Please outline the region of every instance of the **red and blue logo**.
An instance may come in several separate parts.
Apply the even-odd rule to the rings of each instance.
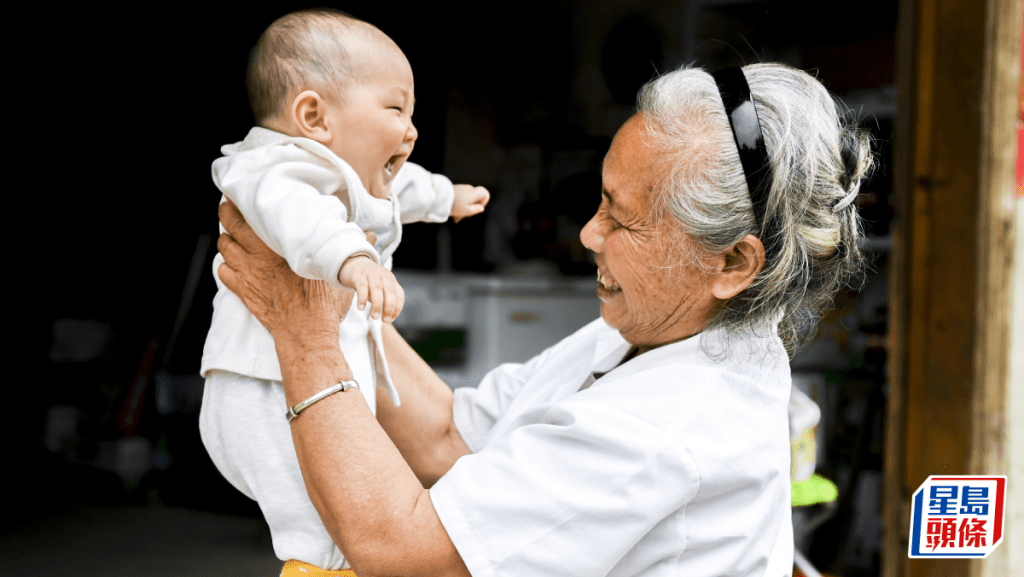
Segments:
[[[932,475],[915,492],[912,501],[909,553],[910,558],[983,558],[988,556],[1002,540],[1004,506],[1005,500],[1006,476],[938,476]]]

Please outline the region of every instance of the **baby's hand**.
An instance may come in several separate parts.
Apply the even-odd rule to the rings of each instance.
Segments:
[[[355,291],[359,310],[364,310],[368,300],[371,305],[371,315],[374,319],[383,318],[384,322],[392,322],[400,313],[404,305],[405,298],[404,291],[391,271],[375,263],[368,256],[358,255],[345,260],[339,272],[338,280],[344,286]]]
[[[451,214],[452,218],[457,222],[466,217],[475,215],[483,212],[486,205],[489,201],[490,194],[488,190],[483,187],[464,184],[458,184],[453,186],[455,196]]]

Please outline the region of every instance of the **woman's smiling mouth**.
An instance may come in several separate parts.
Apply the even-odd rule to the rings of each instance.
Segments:
[[[599,269],[597,272],[597,279],[599,287],[611,292],[617,292],[621,291],[621,287],[618,286],[610,277],[606,277]]]

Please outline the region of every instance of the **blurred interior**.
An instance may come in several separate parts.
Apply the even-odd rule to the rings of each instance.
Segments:
[[[876,139],[877,169],[856,203],[868,227],[871,270],[863,286],[842,292],[822,322],[815,341],[793,359],[794,383],[822,409],[814,435],[816,472],[837,485],[839,498],[825,507],[796,511],[799,550],[823,573],[847,576],[933,574],[906,562],[905,532],[883,533],[901,518],[899,502],[883,505],[883,495],[907,498],[940,457],[914,465],[908,454],[928,427],[970,427],[981,381],[957,377],[966,389],[937,402],[954,416],[916,429],[912,411],[915,381],[912,359],[944,354],[914,337],[935,319],[905,300],[929,292],[913,284],[914,234],[926,234],[908,214],[925,173],[914,165],[925,95],[919,70],[944,66],[941,44],[960,41],[967,56],[951,66],[979,96],[984,95],[986,11],[1011,9],[1020,48],[1020,1],[990,0],[958,9],[952,0],[866,0],[852,4],[808,0],[522,1],[504,5],[335,5],[380,27],[404,49],[416,74],[416,123],[420,136],[412,160],[457,182],[487,186],[493,196],[485,214],[456,223],[407,225],[394,267],[409,299],[396,327],[452,387],[471,386],[498,363],[524,361],[599,315],[593,260],[578,236],[599,203],[601,161],[615,131],[632,113],[637,88],[655,75],[691,62],[710,70],[759,61],[780,61],[814,73]],[[24,335],[33,377],[42,383],[9,421],[8,453],[33,474],[14,477],[15,492],[0,530],[0,556],[13,568],[37,566],[43,560],[90,575],[96,566],[132,569],[146,562],[148,575],[182,574],[200,563],[219,563],[225,574],[275,573],[277,565],[256,505],[232,489],[210,463],[199,438],[197,418],[203,383],[197,373],[215,288],[209,265],[215,253],[217,192],[207,172],[221,145],[242,139],[252,123],[242,82],[248,50],[272,19],[305,5],[283,2],[272,8],[181,10],[169,7],[128,24],[99,9],[73,9],[51,18],[68,58],[60,85],[80,91],[77,143],[85,149],[68,157],[59,172],[79,183],[60,196],[55,225],[39,253],[61,255],[58,269],[76,283],[39,283],[42,313]],[[984,204],[976,166],[973,190],[976,210],[949,224],[948,243],[972,251],[986,241],[975,216]],[[979,432],[952,449],[949,474],[979,466]],[[988,325],[983,311],[964,315],[972,330],[943,333],[975,344]],[[987,262],[973,251],[962,275],[981,275]],[[979,127],[967,165],[976,165],[987,134]],[[966,295],[965,310],[984,300],[985,284]],[[967,365],[989,344],[964,345]],[[949,575],[967,575],[967,568],[950,561]],[[962,27],[975,36],[948,37]]]

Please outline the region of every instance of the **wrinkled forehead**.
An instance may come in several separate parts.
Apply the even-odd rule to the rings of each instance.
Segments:
[[[617,132],[604,159],[602,174],[607,186],[611,180],[616,184],[629,182],[640,184],[644,188],[648,188],[653,182],[661,157],[661,150],[650,136],[646,119],[639,113],[631,117]]]
[[[618,131],[604,160],[602,178],[603,195],[619,207],[639,217],[650,212],[655,201],[656,187],[663,164],[659,159],[659,149],[649,136],[642,116],[638,114],[630,118]]]
[[[667,178],[674,182],[697,183],[706,183],[711,172],[718,169],[721,162],[722,141],[706,114],[697,107],[686,110],[675,110],[671,116],[649,114],[644,112],[637,113],[626,122],[617,134],[604,162],[626,158],[625,162],[636,166],[635,175],[647,177],[652,184]]]

